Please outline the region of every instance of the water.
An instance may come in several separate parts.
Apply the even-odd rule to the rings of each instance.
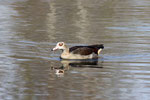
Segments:
[[[34,0],[0,0],[0,98],[3,100],[131,100],[131,98],[135,100],[150,100],[150,55],[149,51],[150,47],[149,45],[150,41],[150,19],[149,17],[150,1],[148,0],[104,0]],[[64,41],[70,46],[79,45],[103,43],[105,47],[98,60],[80,61],[68,61],[59,59],[60,51],[53,52],[49,50],[54,47],[58,41]]]

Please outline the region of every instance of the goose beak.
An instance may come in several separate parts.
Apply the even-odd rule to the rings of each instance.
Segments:
[[[51,51],[55,51],[59,48],[56,47],[52,49],[51,50]]]
[[[53,51],[53,49],[50,50]]]

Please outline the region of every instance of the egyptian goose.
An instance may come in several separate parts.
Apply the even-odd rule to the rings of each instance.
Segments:
[[[65,59],[97,59],[99,54],[100,54],[101,50],[105,48],[104,47],[103,44],[96,45],[82,46],[76,46],[69,48],[68,48],[64,42],[58,42],[54,48],[51,50],[54,51],[59,49],[63,51],[60,57],[60,58]]]

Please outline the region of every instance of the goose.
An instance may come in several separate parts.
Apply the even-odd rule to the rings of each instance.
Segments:
[[[98,56],[102,50],[103,48],[104,50],[104,48],[103,44],[90,45],[86,46],[75,46],[68,48],[66,44],[67,43],[62,42],[58,42],[54,48],[53,47],[52,51],[55,51],[59,49],[62,50],[62,53],[60,57],[62,59],[97,59],[98,57]]]

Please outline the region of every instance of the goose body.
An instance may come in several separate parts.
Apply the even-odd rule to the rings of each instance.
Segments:
[[[74,46],[70,48],[68,48],[64,42],[58,42],[55,48],[51,49],[54,51],[59,49],[64,51],[62,53],[60,57],[60,58],[65,59],[94,59],[98,58],[98,56],[100,53],[103,48],[104,50],[104,48],[103,44],[95,45],[81,46]]]

